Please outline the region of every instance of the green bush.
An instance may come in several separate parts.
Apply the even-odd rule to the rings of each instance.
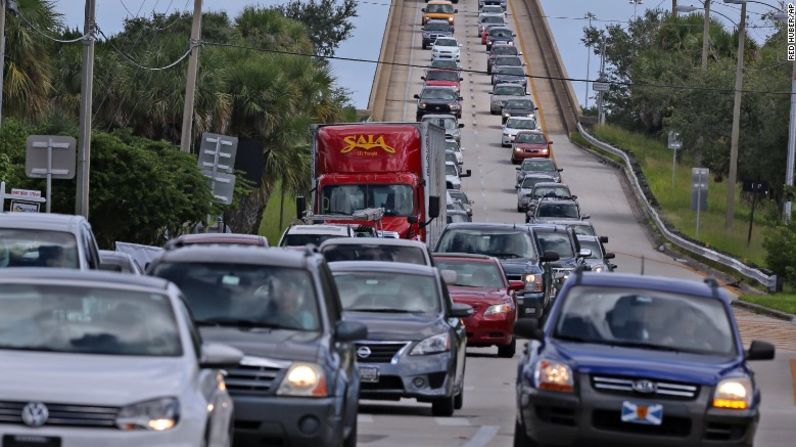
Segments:
[[[785,283],[792,286],[796,286],[796,223],[792,223],[785,225],[780,225],[770,230],[766,236],[764,243],[767,252],[767,266],[782,278]]]

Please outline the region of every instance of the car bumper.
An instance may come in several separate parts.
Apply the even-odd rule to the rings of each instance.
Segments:
[[[528,152],[523,150],[517,151],[519,150],[512,150],[512,158],[515,160],[523,160],[529,158],[549,158],[549,150],[547,153],[541,152]]]
[[[502,137],[502,144],[505,146],[511,145],[514,141],[516,137],[516,135],[512,134],[506,135],[508,134],[503,134]],[[506,118],[504,115],[503,119],[505,120]]]
[[[521,294],[516,294],[517,300],[518,318],[526,318],[531,317],[536,318],[540,318],[544,311],[544,292],[526,292]]]
[[[285,445],[340,446],[343,430],[343,399],[339,397],[318,398],[234,396],[235,414],[235,442],[244,445]]]
[[[544,391],[525,386],[519,387],[520,414],[528,436],[536,440],[543,440],[546,444],[559,446],[582,445],[639,446],[651,447],[660,446],[751,446],[759,417],[757,410],[742,411],[710,409],[706,411],[712,390],[705,386],[695,400],[648,399],[638,398],[632,395],[622,395],[594,392],[587,377],[582,376],[580,382],[580,396]],[[621,422],[622,401],[658,403],[664,406],[661,426],[645,425]]]
[[[516,318],[514,314],[508,314],[505,319],[495,320],[490,320],[484,319],[482,315],[478,315],[465,319],[464,322],[467,334],[467,341],[468,347],[490,346],[497,345],[506,345],[512,342],[513,336],[513,326]]]
[[[375,383],[360,382],[360,399],[391,400],[397,400],[401,398],[414,398],[422,402],[451,396],[454,390],[455,360],[451,352],[419,356],[402,355],[396,362],[384,363],[359,363],[359,368],[377,368],[379,372],[379,381]]]
[[[195,447],[202,444],[204,433],[204,428],[198,424],[188,424],[181,421],[174,429],[162,432],[140,431],[125,431],[103,428],[46,427],[31,428],[20,425],[0,425],[0,441],[6,436],[19,436],[40,438],[49,437],[61,438],[61,447],[139,447],[143,446],[152,447]]]

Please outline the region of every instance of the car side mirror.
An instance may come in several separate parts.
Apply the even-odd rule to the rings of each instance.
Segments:
[[[775,347],[770,343],[763,341],[754,340],[752,341],[749,349],[745,353],[746,360],[773,360],[775,357]]]
[[[572,195],[570,196],[572,200],[577,200],[578,198],[578,196],[576,195]]]
[[[465,127],[464,123],[459,123],[458,126],[458,128],[463,128]]]
[[[515,167],[515,170],[519,171],[521,168],[522,167]]]
[[[460,77],[459,80],[460,82],[464,80],[463,77]]]
[[[583,215],[581,218],[581,220],[585,220],[590,219],[591,216],[589,215]]]
[[[428,217],[432,219],[439,217],[440,211],[440,200],[439,196],[430,196],[429,198]]]
[[[447,269],[440,270],[440,274],[443,280],[446,284],[453,284],[457,283],[458,277],[458,275],[456,271]]]
[[[454,13],[458,13],[458,9],[454,9]]]
[[[414,215],[409,215],[411,216],[407,216],[407,222],[410,224],[416,224],[418,221],[418,217]]]
[[[549,251],[545,251],[543,255],[540,260],[544,263],[552,262],[556,262],[560,259],[559,255],[555,252]]]
[[[306,208],[306,198],[303,196],[297,196],[296,199],[296,209],[297,219],[300,220],[304,217],[303,215],[304,211]]]
[[[523,281],[519,280],[510,280],[509,283],[509,290],[512,290],[517,291],[522,290],[525,288],[525,284]]]
[[[464,171],[466,172],[460,174],[460,177],[471,177],[472,174],[470,169],[468,169]]]
[[[216,343],[207,343],[202,345],[201,350],[201,357],[199,361],[200,368],[213,369],[218,369],[231,368],[237,366],[243,358],[244,354],[240,350],[224,344]]]
[[[335,337],[337,341],[344,342],[350,342],[367,338],[368,333],[368,329],[363,323],[351,321],[337,321],[335,328]]]
[[[426,12],[426,8],[422,8],[421,11],[422,12],[426,13],[424,12]]]
[[[458,101],[463,101],[464,98],[461,96],[459,96],[458,99]]]
[[[599,236],[598,238],[599,242],[604,243],[608,243],[609,239],[607,236]],[[573,198],[577,199],[577,196],[573,196]]]
[[[535,318],[521,318],[514,323],[514,335],[520,337],[535,340],[542,340],[544,335],[543,331],[539,326],[539,320]]]
[[[421,80],[425,81],[426,79],[426,77],[425,76],[421,76]]]
[[[588,258],[592,256],[592,252],[590,249],[584,248],[582,250],[581,248],[578,254],[578,257],[583,258]]]
[[[557,168],[557,172],[562,172],[565,170],[562,168]]]
[[[417,94],[416,94],[412,97],[415,99],[420,99],[420,96]]]
[[[616,258],[616,254],[611,252],[609,252],[604,255],[604,259],[608,260],[610,259],[614,259]]]
[[[472,307],[468,305],[459,303],[453,303],[451,310],[450,317],[455,318],[466,318],[473,315],[474,311]]]

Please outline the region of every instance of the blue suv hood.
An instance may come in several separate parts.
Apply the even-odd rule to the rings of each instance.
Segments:
[[[560,358],[581,374],[633,377],[641,377],[665,381],[682,382],[710,386],[715,386],[719,379],[734,370],[743,368],[742,360],[738,358],[658,351],[594,344],[551,341],[547,349],[552,348]]]

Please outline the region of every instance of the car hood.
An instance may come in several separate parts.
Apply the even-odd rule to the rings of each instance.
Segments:
[[[743,367],[740,359],[723,357],[638,349],[594,344],[585,344],[556,341],[551,341],[550,345],[561,359],[573,366],[578,372],[585,374],[635,377],[641,377],[664,381],[682,382],[703,385],[715,385],[719,378],[734,370]]]
[[[576,218],[556,217],[555,217],[534,217],[535,221],[538,222],[550,222],[569,221],[576,221],[580,219]]]
[[[447,105],[454,104],[458,102],[457,100],[445,99],[422,99],[422,97],[419,101],[423,103],[429,104],[440,105]]]
[[[287,360],[308,361],[315,361],[318,357],[319,345],[323,337],[321,333],[314,332],[274,329],[275,330],[241,329],[230,327],[203,327],[199,329],[204,340],[226,344],[241,350],[246,356],[262,357]]]
[[[28,402],[33,401],[111,406],[121,406],[158,397],[179,395],[181,389],[191,382],[191,370],[185,358],[94,355],[12,351],[0,351],[0,362],[3,366],[3,379],[0,383],[0,394],[3,400]]]
[[[469,305],[476,309],[485,306],[504,303],[509,299],[504,289],[499,289],[455,286],[449,285],[448,287],[450,295],[454,302]]]
[[[535,260],[520,258],[516,259],[501,259],[500,261],[504,270],[507,275],[520,275],[528,273],[541,273],[542,271]]]
[[[452,37],[453,33],[449,31],[423,31],[423,36],[426,37],[432,37],[430,36],[439,37]]]
[[[431,47],[433,51],[455,52],[461,51],[459,47],[447,46],[439,46],[435,45]]]
[[[533,114],[534,111],[532,109],[522,108],[513,108],[505,107],[503,112],[508,112],[514,114]]]
[[[528,129],[510,128],[506,128],[504,131],[505,134],[510,135],[515,135],[521,131],[525,131]]]
[[[523,97],[516,95],[492,95],[491,98],[491,102],[495,103],[496,102],[501,102],[501,103],[510,99],[518,99]]]
[[[345,311],[343,315],[343,320],[360,322],[366,325],[368,329],[368,340],[381,341],[399,340],[418,341],[444,331],[446,327],[444,321],[440,315],[425,315],[377,313]]]
[[[546,144],[524,143],[515,143],[516,147],[523,149],[523,150],[530,149],[542,150],[547,149],[547,145]]]

